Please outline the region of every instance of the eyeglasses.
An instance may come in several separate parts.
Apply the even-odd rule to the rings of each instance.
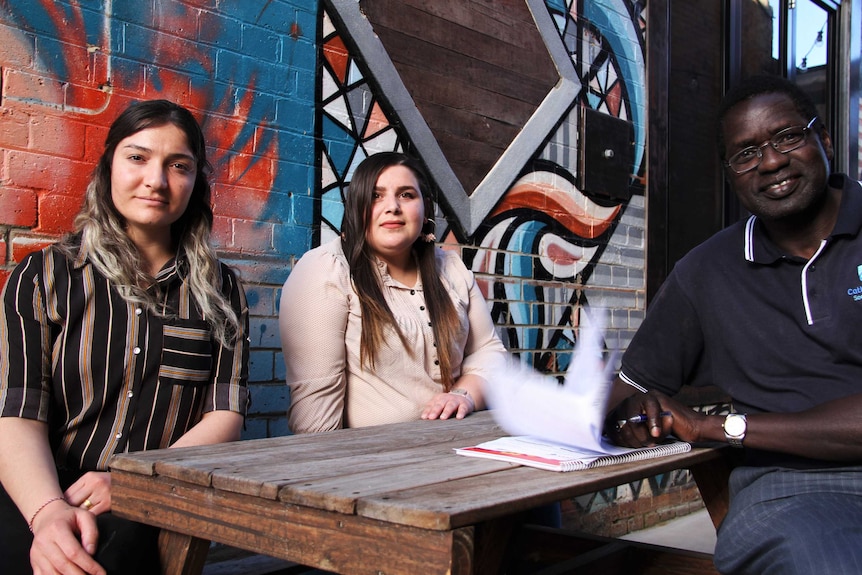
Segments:
[[[750,146],[741,150],[725,161],[724,165],[732,170],[738,175],[754,169],[761,164],[763,156],[763,149],[768,145],[779,153],[786,154],[803,146],[812,126],[818,118],[814,116],[806,127],[798,126],[789,127],[778,132],[771,138],[758,146]]]

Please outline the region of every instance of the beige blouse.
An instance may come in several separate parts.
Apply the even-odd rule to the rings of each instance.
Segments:
[[[342,251],[340,238],[305,253],[294,267],[284,285],[280,305],[279,319],[287,382],[290,388],[289,426],[294,433],[310,432],[415,420],[433,396],[444,391],[433,336],[420,278],[415,286],[408,287],[391,278],[384,263],[378,262],[385,298],[407,340],[412,342],[413,352],[404,349],[395,331],[390,328],[385,331],[385,342],[375,358],[375,372],[367,371],[359,362],[361,323],[360,303],[350,280],[348,263]],[[437,258],[442,280],[458,311],[462,329],[456,341],[448,342],[454,352],[453,379],[469,373],[488,379],[488,372],[505,361],[506,351],[499,338],[486,302],[473,276],[456,254],[437,248]]]

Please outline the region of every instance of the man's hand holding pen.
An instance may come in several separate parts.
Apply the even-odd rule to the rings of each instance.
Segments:
[[[623,400],[608,416],[606,422],[606,434],[613,443],[629,447],[642,447],[653,446],[672,434],[684,441],[697,441],[700,418],[706,417],[673,399],[658,392],[636,393]]]
[[[618,429],[627,424],[645,423],[649,421],[647,414],[641,414],[624,419],[617,420],[616,426]],[[672,417],[673,413],[669,411],[662,411],[659,415],[662,417]]]

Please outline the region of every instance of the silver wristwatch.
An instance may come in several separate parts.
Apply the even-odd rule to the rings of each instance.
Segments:
[[[725,436],[728,442],[731,446],[740,448],[743,447],[743,442],[745,438],[747,427],[746,415],[742,414],[731,413],[727,415],[722,426],[724,430]]]

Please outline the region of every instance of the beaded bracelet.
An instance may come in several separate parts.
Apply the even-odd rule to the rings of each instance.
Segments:
[[[50,504],[54,502],[59,500],[63,500],[65,498],[62,496],[57,496],[48,500],[39,507],[33,514],[29,522],[28,523],[28,527],[31,533],[33,533],[33,523],[38,514],[46,507]]]

